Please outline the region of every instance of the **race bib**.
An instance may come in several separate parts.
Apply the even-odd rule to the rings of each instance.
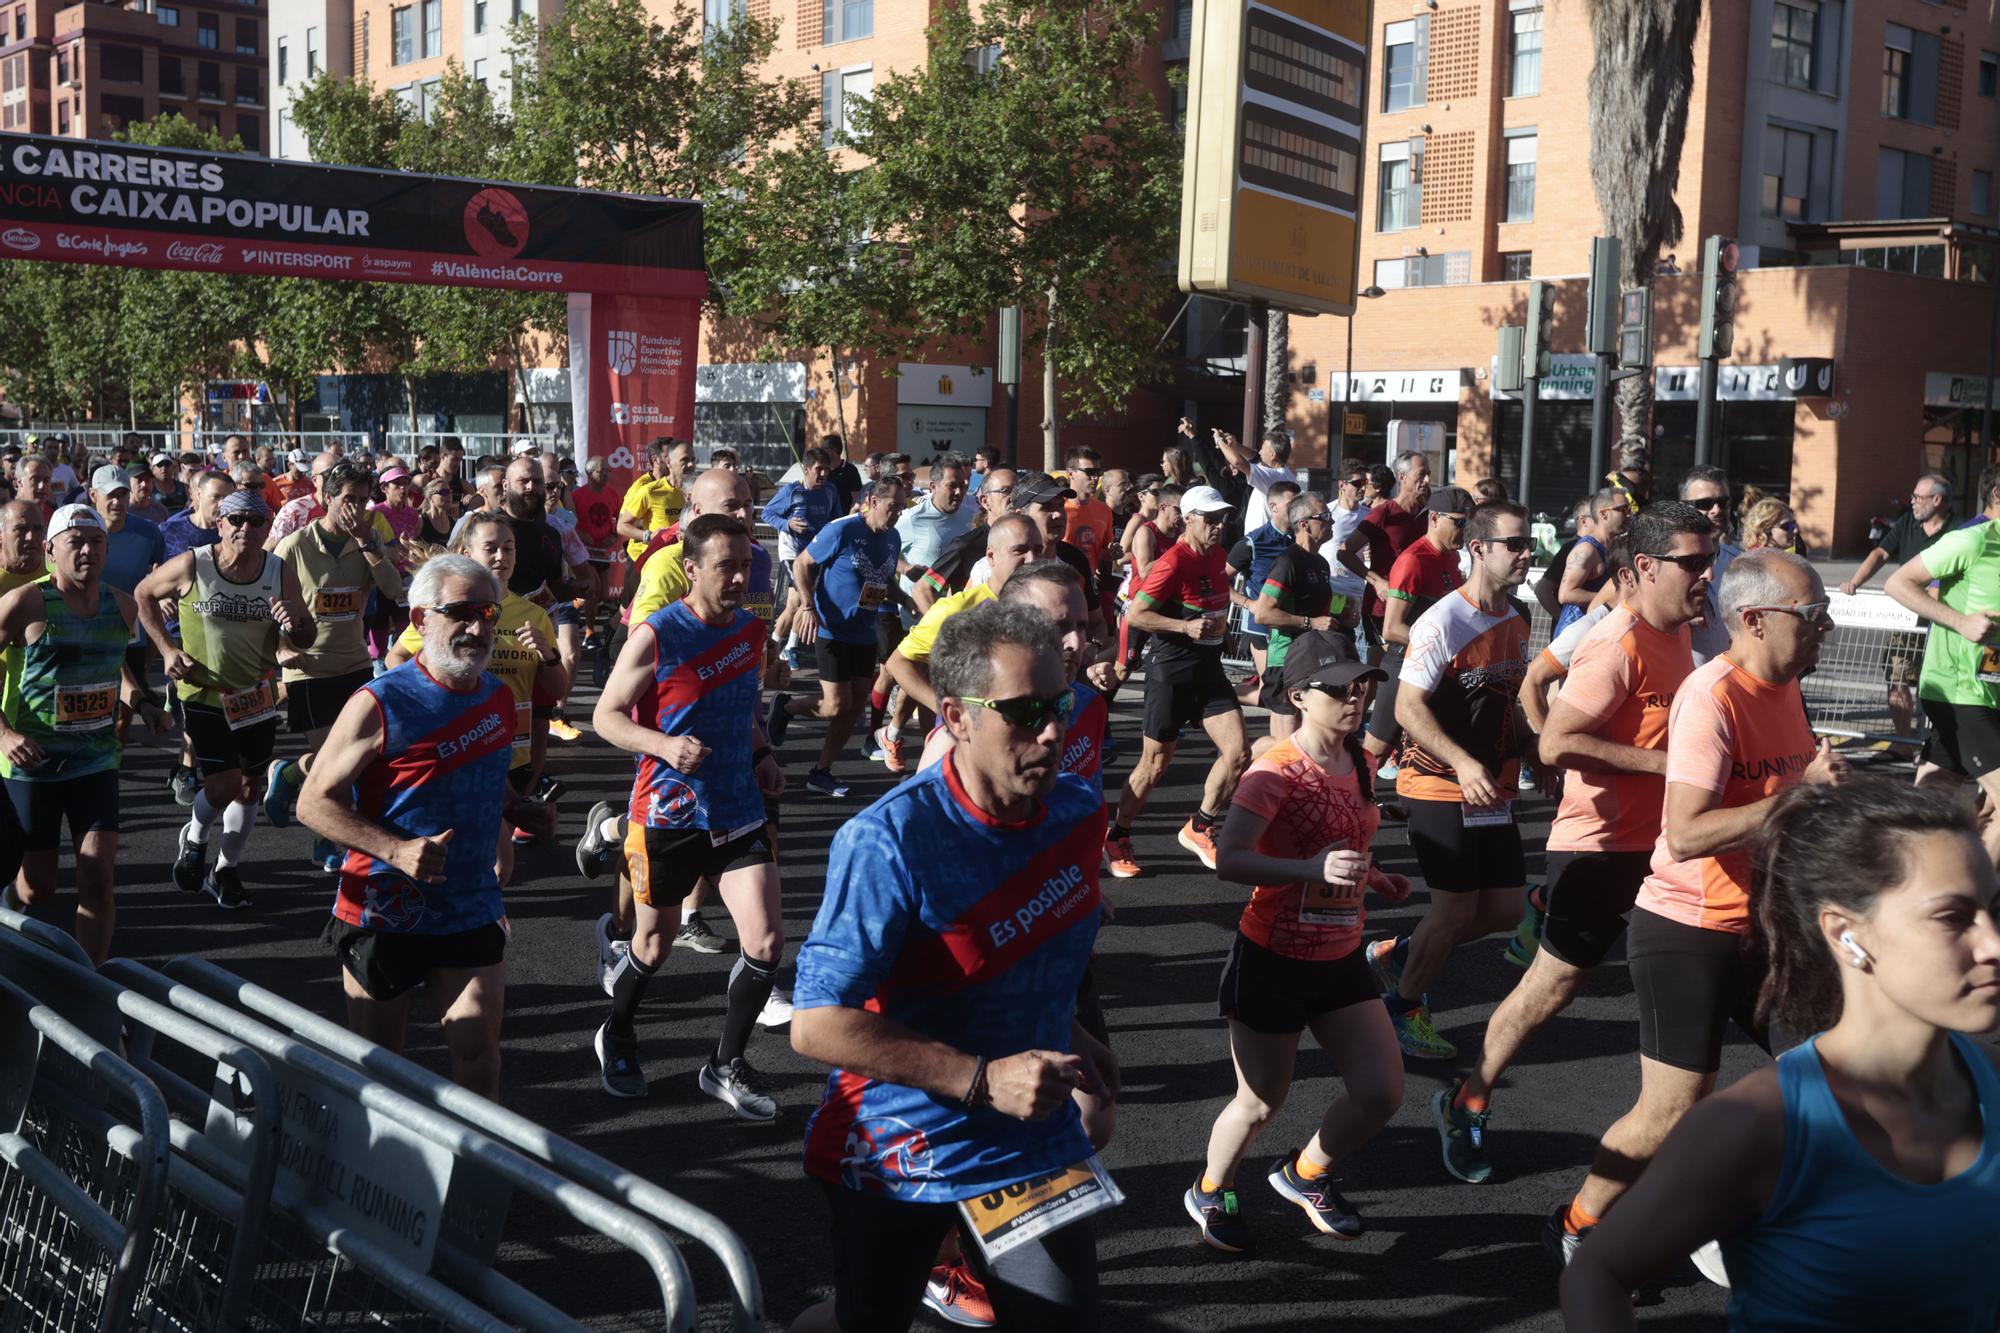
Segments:
[[[767,623],[771,622],[775,616],[775,607],[772,598],[766,594],[748,598],[743,605],[746,610]]]
[[[355,620],[360,615],[365,605],[365,592],[360,586],[347,586],[343,587],[323,586],[316,591],[314,617],[321,623],[337,623]]]
[[[110,725],[114,721],[117,698],[117,682],[69,686],[57,684],[54,693],[54,731],[71,733],[95,731]]]
[[[219,692],[226,723],[231,730],[243,729],[277,717],[276,693],[272,677],[266,676],[253,686],[239,690]]]
[[[531,748],[533,719],[532,702],[527,700],[517,700],[514,706],[515,722],[512,743],[512,751],[517,756],[528,753]]]
[[[1299,907],[1298,918],[1301,924],[1336,927],[1357,927],[1360,923],[1359,911],[1364,893],[1364,885],[1339,886],[1318,882],[1305,884]]]
[[[860,594],[860,606],[864,608],[876,608],[885,602],[887,595],[887,586],[879,583],[867,583],[862,586]]]
[[[1511,800],[1491,807],[1477,807],[1462,804],[1462,826],[1468,828],[1487,826],[1504,826],[1513,824],[1514,820]]]
[[[1122,1193],[1094,1155],[1077,1164],[979,1196],[959,1202],[966,1234],[972,1237],[987,1261],[995,1260],[1080,1219],[1124,1202]]]
[[[1982,646],[1977,674],[1977,678],[1980,682],[1991,685],[2000,685],[2000,647]]]

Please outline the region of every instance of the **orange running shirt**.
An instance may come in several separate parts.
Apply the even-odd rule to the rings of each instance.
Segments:
[[[1591,734],[1609,742],[1662,752],[1667,744],[1669,712],[1677,690],[1693,669],[1688,629],[1659,632],[1622,605],[1611,612],[1581,640],[1558,698],[1584,715],[1592,723]],[[1666,780],[1660,775],[1571,770],[1566,778],[1563,799],[1546,844],[1549,851],[1646,851],[1659,841]]]
[[[1814,758],[1818,744],[1809,726],[1797,681],[1774,684],[1755,678],[1723,654],[1691,672],[1682,684],[1670,713],[1667,784],[1681,783],[1720,794],[1723,807],[1739,807],[1759,802],[1798,782]],[[1747,848],[1680,862],[1670,856],[1663,828],[1636,905],[1654,914],[1694,927],[1742,934],[1748,932],[1751,855]]]
[[[1362,798],[1356,774],[1330,775],[1288,736],[1274,744],[1250,767],[1238,786],[1231,804],[1269,821],[1256,849],[1267,856],[1302,860],[1324,851],[1338,841],[1347,850],[1367,851],[1381,820],[1378,807]],[[1318,924],[1300,920],[1307,885],[1299,880],[1288,884],[1255,886],[1238,924],[1241,932],[1252,941],[1284,957],[1308,961],[1329,961],[1342,958],[1358,947],[1365,915],[1361,904],[1365,885],[1358,885],[1328,905],[1315,904],[1312,910],[1335,919],[1335,924]]]
[[[1444,594],[1412,625],[1408,649],[1399,677],[1399,688],[1411,688],[1428,693],[1430,708],[1442,730],[1492,773],[1504,799],[1514,797],[1519,766],[1515,753],[1520,741],[1513,724],[1520,685],[1526,673],[1528,626],[1509,604],[1497,615],[1487,615],[1463,586]],[[1458,802],[1463,798],[1452,767],[1406,735],[1399,763],[1398,794],[1407,799]]]

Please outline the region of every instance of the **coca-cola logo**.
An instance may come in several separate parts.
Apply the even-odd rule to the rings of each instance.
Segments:
[[[26,228],[13,227],[0,234],[0,243],[4,243],[8,248],[24,252],[31,252],[40,248],[42,238],[35,232]]]
[[[223,247],[218,243],[190,244],[175,241],[169,245],[166,252],[166,258],[171,261],[213,264],[221,264],[223,257]]]

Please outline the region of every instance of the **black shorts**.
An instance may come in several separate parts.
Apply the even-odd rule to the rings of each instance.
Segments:
[[[515,765],[509,768],[506,776],[509,787],[517,795],[526,797],[531,793],[533,770],[532,763]]]
[[[873,680],[878,662],[875,644],[852,644],[831,640],[822,635],[814,643],[819,678],[824,682],[843,683],[859,679]]]
[[[876,662],[886,662],[907,635],[899,614],[894,611],[878,614],[876,622]]]
[[[321,938],[334,951],[344,967],[371,999],[383,1002],[395,1000],[424,982],[432,970],[475,970],[501,964],[508,939],[506,927],[499,921],[461,932],[434,935],[374,931],[352,925],[338,917],[329,917]]]
[[[1558,959],[1578,968],[1597,967],[1627,929],[1626,918],[1650,869],[1651,851],[1578,851],[1548,853],[1547,907],[1542,945]]]
[[[710,830],[653,828],[637,823],[629,825],[624,845],[628,877],[636,900],[651,907],[677,906],[699,879],[707,878],[719,885],[720,879],[731,871],[774,863],[765,823],[719,846],[712,841]]]
[[[1299,712],[1289,699],[1288,692],[1283,683],[1281,667],[1274,668],[1268,665],[1260,683],[1258,703],[1273,715],[1298,718]]]
[[[905,1202],[815,1179],[829,1203],[837,1322],[848,1333],[909,1329],[913,1323],[941,1242],[960,1222],[959,1208],[951,1203]],[[962,1246],[987,1288],[1001,1328],[1034,1328],[1039,1333],[1091,1330],[1097,1328],[1098,1285],[1094,1217],[1086,1217],[1011,1251],[990,1267],[979,1260],[971,1241]]]
[[[182,700],[182,725],[195,754],[200,775],[207,779],[233,770],[254,774],[261,780],[264,766],[273,752],[278,724],[276,716],[234,731],[230,728],[222,709],[196,702]]]
[[[304,735],[312,731],[331,727],[349,698],[372,680],[372,671],[365,669],[326,678],[309,678],[288,682],[288,730],[295,735]]]
[[[1632,982],[1639,1009],[1641,1055],[1689,1072],[1712,1073],[1719,1070],[1724,1027],[1730,1019],[1768,1051],[1768,1037],[1754,1020],[1754,1008],[1763,973],[1753,956],[1749,936],[1686,925],[1635,907],[1628,934],[1627,951]]]
[[[1408,836],[1427,887],[1434,892],[1457,893],[1520,887],[1526,884],[1525,859],[1518,822],[1465,827],[1461,802],[1402,798],[1408,814]]]
[[[1320,1016],[1360,1003],[1379,1003],[1383,992],[1366,965],[1364,951],[1358,946],[1338,959],[1319,961],[1287,958],[1237,933],[1219,986],[1218,1007],[1220,1014],[1266,1035],[1297,1035]]]
[[[1958,705],[1925,698],[1920,701],[1933,730],[1922,751],[1923,761],[1970,779],[1977,780],[2000,769],[2000,710],[1968,705]]]
[[[1149,668],[1145,686],[1142,729],[1143,738],[1163,743],[1178,741],[1182,728],[1230,711],[1240,711],[1241,706],[1219,658],[1201,660],[1190,667],[1178,664],[1166,678]]]
[[[73,844],[89,831],[117,831],[120,825],[119,772],[115,769],[50,782],[6,778],[5,789],[20,835],[21,849],[32,853],[60,848],[63,827],[66,822]]]
[[[1404,649],[1399,646],[1389,646],[1380,667],[1386,677],[1375,684],[1376,693],[1366,728],[1367,735],[1375,739],[1394,753],[1400,745],[1404,732],[1395,719],[1395,708],[1400,672],[1404,662]]]

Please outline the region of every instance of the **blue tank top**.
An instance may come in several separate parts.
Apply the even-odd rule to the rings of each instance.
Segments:
[[[1890,1174],[1856,1139],[1828,1085],[1814,1039],[1780,1056],[1777,1067],[1784,1109],[1784,1148],[1781,1172],[1770,1203],[1760,1218],[1720,1243],[1732,1285],[1730,1327],[1738,1331],[1895,1329],[1907,1333],[1991,1333],[2000,1319],[2000,1073],[1968,1038],[1952,1033],[1952,1044],[1973,1080],[1984,1127],[1982,1151],[1969,1168],[1936,1185],[1918,1185]]]
[[[712,751],[693,774],[685,774],[651,755],[639,755],[628,816],[633,823],[660,828],[706,830],[720,835],[764,823],[765,810],[750,758],[761,691],[758,674],[769,629],[759,617],[740,608],[722,628],[706,624],[681,600],[650,615],[645,622],[655,633],[657,652],[652,701],[641,708],[664,736],[695,736]]]
[[[380,710],[383,732],[381,756],[353,788],[358,814],[406,839],[457,830],[448,848],[443,882],[420,885],[389,864],[355,849],[347,852],[339,878],[334,914],[348,924],[386,933],[424,935],[459,934],[497,921],[505,914],[494,864],[516,720],[510,687],[490,673],[483,673],[474,689],[460,693],[438,682],[424,668],[419,657],[365,684]]]
[[[1586,608],[1572,604],[1562,604],[1550,636],[1557,635],[1581,618],[1586,612]],[[1602,542],[1593,537],[1584,536],[1578,539],[1577,545],[1587,544],[1595,549],[1600,557],[1606,561],[1605,574],[1586,586],[1586,590],[1593,594],[1602,588],[1609,577],[1608,553]],[[1560,588],[1561,571],[1556,574]]]

